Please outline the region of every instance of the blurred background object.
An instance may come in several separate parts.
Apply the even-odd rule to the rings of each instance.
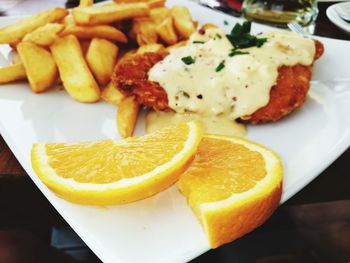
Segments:
[[[318,13],[317,0],[244,0],[243,3],[242,10],[245,17],[259,22],[285,27],[288,23],[292,22],[296,22],[304,27],[312,27],[314,31],[314,26]]]

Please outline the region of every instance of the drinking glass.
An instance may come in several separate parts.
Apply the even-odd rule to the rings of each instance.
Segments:
[[[317,0],[244,0],[243,3],[242,10],[245,17],[252,20],[277,26],[286,27],[288,23],[292,22],[296,22],[305,28],[309,32],[314,30],[315,21],[317,17],[318,11],[317,4]]]

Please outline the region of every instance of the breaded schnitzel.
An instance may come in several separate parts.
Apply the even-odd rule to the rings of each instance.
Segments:
[[[293,66],[282,66],[278,68],[278,77],[276,83],[270,90],[270,98],[268,104],[248,116],[242,116],[241,120],[247,121],[254,124],[274,121],[278,120],[303,104],[310,86],[310,82],[312,73],[312,65],[307,66],[298,64]],[[156,53],[148,53],[141,55],[137,55],[127,60],[116,66],[112,79],[116,86],[123,92],[130,95],[135,95],[138,102],[157,111],[169,111],[173,110],[169,107],[167,93],[158,83],[148,80],[148,72],[155,64],[163,60],[169,54],[166,52],[160,52]],[[314,60],[318,59],[324,52],[323,44],[315,39],[315,53]]]

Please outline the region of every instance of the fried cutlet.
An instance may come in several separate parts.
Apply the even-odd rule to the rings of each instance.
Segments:
[[[166,52],[158,52],[156,53],[146,53],[142,55],[136,55],[128,59],[117,65],[112,76],[112,81],[121,91],[127,95],[136,95],[137,102],[158,111],[171,111],[168,105],[168,99],[165,90],[157,83],[148,80],[148,72],[154,65],[164,59],[169,54]],[[270,95],[270,99],[267,105],[259,109],[249,116],[245,116],[240,119],[254,124],[274,121],[278,120],[303,104],[310,86],[310,82],[312,74],[312,66],[294,65],[296,66],[281,66],[278,70],[278,76],[276,84],[271,88]],[[324,52],[323,44],[315,39],[315,44],[316,50],[314,60],[318,59]]]

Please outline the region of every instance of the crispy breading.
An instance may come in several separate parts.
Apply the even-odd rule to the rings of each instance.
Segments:
[[[283,66],[279,68],[279,73],[276,85],[271,88],[269,104],[259,109],[250,116],[243,116],[243,120],[254,124],[278,120],[303,104],[310,86],[310,82],[312,74],[312,66],[295,65],[291,67]],[[158,62],[162,60],[168,53],[163,51],[155,53],[146,53],[142,55],[136,55],[121,63],[115,68],[112,80],[122,91],[128,95],[135,94],[138,103],[154,109],[154,110],[171,111],[168,105],[167,95],[164,89],[157,83],[148,80],[147,75],[149,70]],[[315,59],[319,58],[323,54],[324,48],[322,42],[315,41],[316,52]]]
[[[142,55],[135,55],[130,57],[117,65],[112,76],[112,81],[127,95],[135,94],[137,102],[139,103],[156,110],[169,110],[167,95],[164,89],[157,83],[148,80],[147,77],[148,71],[158,62],[164,59],[168,52],[162,51],[163,52],[151,53],[146,53]]]
[[[253,124],[277,121],[294,110],[299,107],[305,102],[306,96],[310,86],[310,82],[312,74],[312,66],[295,65],[291,67],[284,66],[280,67],[276,85],[271,88],[269,104],[259,109],[251,115],[241,118],[245,121],[248,121]],[[315,53],[315,60],[319,58],[323,54],[324,50],[323,44],[319,41],[315,41],[316,52]]]

